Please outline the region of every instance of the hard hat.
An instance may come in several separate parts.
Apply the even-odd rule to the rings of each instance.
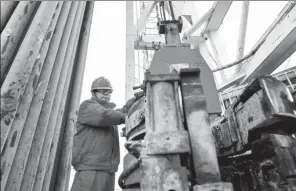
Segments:
[[[91,91],[102,89],[107,89],[105,90],[109,89],[112,90],[112,87],[110,82],[107,78],[103,77],[98,77],[100,78],[95,79],[92,84],[91,89]]]

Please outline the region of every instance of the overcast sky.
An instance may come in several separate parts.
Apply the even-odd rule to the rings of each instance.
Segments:
[[[122,1],[96,1],[95,4],[91,30],[84,78],[81,97],[81,101],[90,98],[90,87],[93,80],[101,76],[107,77],[112,83],[114,90],[111,99],[120,107],[124,105],[125,101],[125,61],[126,19],[125,15],[126,7],[126,2]],[[252,1],[250,4],[250,8],[246,41],[245,53],[248,53],[257,41],[274,20],[276,16],[285,5],[287,1]],[[237,39],[241,2],[238,1],[233,3],[220,29],[223,43],[224,42],[229,61],[234,61],[236,56]],[[207,1],[205,2],[196,2],[199,17],[202,16],[212,6],[212,2]],[[295,53],[294,52],[293,59],[288,66],[283,63],[282,68],[294,66],[296,65]],[[123,144],[125,139],[121,139],[121,158],[123,158],[125,150]],[[122,166],[123,162],[121,161],[120,167],[116,177],[122,172]],[[70,182],[70,187],[71,187],[74,175],[74,171],[72,172]],[[116,181],[116,187],[119,188]]]

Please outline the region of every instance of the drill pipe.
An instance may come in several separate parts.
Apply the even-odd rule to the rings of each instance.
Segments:
[[[1,34],[1,69],[0,84],[2,84],[7,73],[14,55],[21,43],[21,41],[26,32],[26,28],[27,29],[32,18],[33,17],[36,10],[40,4],[40,2],[34,1],[20,1],[13,14],[6,25]]]
[[[66,52],[72,52],[72,46],[67,47],[71,42],[75,36],[70,39],[71,33],[73,29],[74,31],[73,25],[75,20],[75,16],[74,16],[77,12],[79,2],[75,3],[73,1],[69,14],[64,14],[67,18],[67,22],[65,27],[60,29],[64,31],[63,33],[57,54],[52,72],[48,83],[47,92],[44,96],[44,101],[42,107],[39,107],[38,109],[40,113],[39,119],[33,125],[38,127],[37,130],[36,135],[40,135],[34,137],[33,143],[35,148],[38,148],[38,152],[34,154],[32,152],[32,157],[37,156],[36,160],[38,165],[35,169],[38,169],[34,186],[33,190],[41,190],[42,184],[43,184],[44,176],[46,170],[46,166],[48,157],[49,149],[44,149],[44,147],[50,147],[51,141],[54,135],[53,131],[54,127],[48,125],[49,121],[54,119],[50,118],[50,115],[53,115],[53,112],[59,112],[53,109],[54,99],[58,96],[57,91],[58,84],[62,82],[61,79],[66,77],[64,73],[62,73],[63,70],[67,70],[69,63],[69,57],[72,55]],[[63,86],[59,84],[59,88],[63,88]],[[51,123],[55,123],[57,121],[51,121]],[[42,166],[39,164],[42,163]]]
[[[55,190],[63,190],[66,185],[68,185],[68,180],[64,179],[71,174],[67,174],[70,168],[71,170],[71,155],[73,140],[73,134],[75,125],[77,118],[77,111],[79,104],[84,71],[85,67],[85,63],[88,43],[89,39],[90,29],[91,24],[94,5],[94,2],[87,2],[86,9],[84,17],[80,39],[78,46],[77,55],[77,60],[73,83],[71,99],[68,113],[67,120],[65,127],[65,132],[63,142],[63,147],[61,151],[57,176],[56,179]]]
[[[18,1],[14,1],[9,0],[5,1],[1,1],[1,14],[0,19],[1,19],[0,23],[0,27],[1,33],[3,29],[10,18],[13,12],[17,6],[19,2]]]
[[[30,141],[32,141],[34,133],[33,134],[34,128],[23,128],[26,120],[31,120],[27,117],[30,110],[35,109],[30,107],[32,102],[33,97],[38,87],[38,80],[40,75],[41,69],[43,66],[45,58],[49,49],[50,44],[52,39],[52,35],[54,30],[57,23],[58,17],[57,17],[52,20],[47,33],[46,39],[43,43],[39,53],[40,53],[36,60],[28,82],[27,87],[20,101],[19,106],[17,110],[17,114],[22,117],[17,117],[13,122],[12,129],[9,134],[8,141],[12,139],[12,133],[18,132],[18,135],[15,141],[14,147],[10,147],[8,155],[6,159],[10,160],[14,158],[13,164],[14,164],[11,170],[10,177],[14,177],[14,179],[19,181],[15,186],[19,189],[19,188],[23,178],[27,178],[24,167],[20,168],[20,164],[24,164],[28,165],[30,162],[36,165],[35,161],[28,160],[28,156],[31,148]],[[61,11],[61,5],[56,10],[55,14],[59,15]],[[22,147],[24,149],[18,149],[18,147]],[[27,189],[20,189],[21,190],[29,190]]]
[[[35,109],[30,111],[30,121],[26,122],[26,126],[31,128],[31,137],[30,135],[32,141],[31,144],[31,148],[25,170],[25,174],[32,174],[32,176],[25,176],[22,182],[21,190],[32,190],[34,185],[35,178],[37,171],[37,167],[40,155],[41,155],[41,150],[44,137],[41,131],[46,131],[46,129],[41,128],[37,125],[38,119],[40,115],[39,113],[44,102],[43,101],[45,95],[48,82],[52,69],[53,65],[53,61],[56,56],[56,52],[52,49],[58,49],[57,47],[58,43],[62,36],[61,30],[63,30],[66,21],[65,18],[68,13],[72,3],[65,2],[61,8],[62,10],[60,14],[61,15],[57,15],[58,19],[58,22],[55,28],[55,32],[52,38],[52,40],[44,65],[43,70],[40,76],[38,89],[36,91],[31,107]],[[53,59],[48,58],[52,55]]]
[[[21,66],[18,66],[24,63],[22,56],[26,56],[25,53],[28,48],[22,45],[18,55],[13,64],[11,69],[8,74],[3,85],[5,87],[3,92],[6,92],[11,96],[6,99],[1,97],[1,101],[6,102],[14,101],[16,102],[9,106],[15,110],[9,110],[10,115],[12,115],[5,119],[11,119],[9,124],[6,123],[5,129],[4,140],[1,139],[1,142],[4,142],[7,147],[6,139],[9,133],[12,138],[10,146],[5,148],[10,150],[6,151],[2,150],[2,156],[4,156],[6,160],[1,160],[1,164],[3,172],[1,183],[1,187],[4,189],[6,185],[8,190],[12,189],[19,186],[21,178],[17,176],[22,176],[22,173],[19,173],[17,169],[22,166],[14,165],[8,165],[13,162],[17,164],[17,160],[23,160],[22,157],[18,159],[14,156],[16,149],[20,147],[18,147],[18,143],[19,139],[22,134],[22,126],[16,125],[12,126],[12,124],[17,124],[22,121],[16,113],[19,106],[19,110],[26,110],[30,105],[30,101],[32,100],[32,96],[34,89],[37,85],[34,81],[35,77],[38,81],[39,70],[39,65],[36,65],[34,70],[33,68],[36,60],[37,59],[43,58],[39,55],[36,59],[37,55],[32,57],[31,60],[25,63],[29,65],[30,71],[27,71],[26,77],[17,75],[25,71],[14,71],[17,70],[21,70]],[[41,18],[36,19],[37,21],[33,23],[33,27],[41,21],[44,16],[46,18],[45,22],[45,26],[43,26],[44,34],[49,29],[51,21],[51,15],[43,15],[45,7],[48,10],[46,14],[54,14],[54,12],[60,10],[56,10],[57,3],[49,3],[51,4],[44,3],[44,4],[37,13]],[[42,51],[46,54],[48,47],[47,42],[42,44],[44,38],[39,39],[35,36],[36,32],[33,36],[28,36],[27,41],[23,40],[27,43],[29,43],[32,45],[37,45],[30,48],[36,47],[38,49],[30,51]],[[8,107],[1,105],[2,113],[7,111]],[[24,79],[22,86],[20,87],[15,86],[17,79],[20,84]],[[17,152],[16,156],[21,155],[23,149],[19,148]],[[18,90],[21,89],[23,96],[21,100],[19,97]],[[21,132],[13,131],[13,136],[11,129],[16,128]],[[18,67],[17,69],[13,70],[13,66]],[[8,85],[4,83],[9,83],[9,81],[13,84]],[[38,39],[40,45],[34,40]],[[28,34],[33,34],[29,29]],[[37,35],[42,31],[37,31]],[[37,29],[33,28],[33,32]],[[22,136],[24,140],[26,136]],[[6,146],[1,146],[3,149]],[[56,20],[52,22],[55,24]],[[23,173],[22,169],[19,170]],[[39,25],[41,27],[43,23]],[[25,81],[24,78],[28,78]],[[12,159],[15,157],[15,161]],[[16,93],[17,95],[13,94]]]
[[[55,183],[55,179],[53,176],[56,172],[57,164],[58,160],[57,156],[59,156],[62,136],[64,131],[65,121],[66,116],[64,114],[68,108],[69,102],[65,102],[69,99],[69,94],[73,92],[67,90],[69,90],[74,63],[76,56],[75,57],[76,51],[81,29],[86,2],[80,2],[76,16],[75,23],[73,28],[74,32],[71,36],[71,38],[74,38],[69,45],[69,47],[73,47],[67,58],[66,56],[66,62],[69,62],[68,67],[64,67],[61,76],[66,76],[59,79],[58,87],[57,91],[55,95],[54,103],[51,110],[50,119],[48,123],[48,127],[54,129],[54,135],[55,136],[51,137],[50,143],[51,147],[49,151],[49,156],[47,159],[47,170],[45,174],[44,182],[43,183],[42,190],[55,190],[53,187]]]
[[[5,79],[1,88],[1,153],[11,127],[12,123],[15,118],[16,110],[18,106],[21,96],[23,95],[31,73],[36,59],[45,37],[46,32],[50,24],[58,2],[49,1],[42,2],[30,27],[17,54]]]

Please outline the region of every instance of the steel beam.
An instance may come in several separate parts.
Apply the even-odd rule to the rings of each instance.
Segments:
[[[217,88],[218,92],[222,92],[227,89],[231,87],[232,86],[237,85],[238,81],[242,80],[244,78],[245,74],[243,73],[238,73],[238,74],[231,78],[227,80],[222,82],[222,83],[217,86]]]
[[[154,2],[150,2],[144,10],[141,15],[139,19],[138,18],[138,22],[134,25],[133,30],[134,34],[139,34],[144,30],[146,23],[146,22],[149,17],[151,13],[155,7],[158,1],[152,1]],[[128,19],[131,19],[131,21],[126,20],[128,21],[126,22],[133,22],[133,17],[132,17]],[[134,9],[130,10],[133,11],[133,10]],[[132,5],[131,7],[133,7]]]
[[[239,59],[241,59],[244,55],[245,40],[247,27],[248,20],[248,16],[249,6],[250,1],[242,1],[242,6],[241,10],[242,10],[240,23],[239,32],[238,43],[237,50],[237,54],[236,58]]]
[[[134,49],[137,50],[153,50],[158,49],[166,44],[163,42],[151,42],[139,41],[135,41],[134,44]]]
[[[140,40],[147,42],[165,42],[165,38],[162,36],[158,35],[154,35],[152,36],[142,36],[142,39]]]
[[[211,31],[210,33],[209,31],[210,37],[210,39],[211,45],[213,49],[214,55],[213,55],[216,61],[218,67],[221,67],[230,61],[228,61],[227,53],[225,49],[224,45],[221,41],[221,40],[220,36],[219,31]],[[224,71],[220,71],[223,82],[224,81],[226,80],[226,75]]]
[[[180,6],[181,7],[180,3],[184,3],[184,5],[182,11],[182,17],[183,15],[186,19],[185,14],[187,17],[187,15],[191,17],[191,19],[192,23],[196,23],[199,17],[198,15],[198,11],[196,9],[194,1],[173,1],[173,4],[178,10]],[[190,20],[188,20],[189,22],[190,24]]]
[[[208,12],[204,15],[194,24],[193,24],[191,28],[189,28],[185,33],[184,31],[183,40],[185,40],[189,37],[200,27],[206,22],[207,22],[210,17],[211,17],[214,10],[212,7]]]
[[[202,43],[206,41],[205,40],[204,37],[200,36],[190,36],[188,37],[185,38],[187,39],[183,39],[182,42],[185,43],[191,44],[193,45],[197,45]]]
[[[213,31],[217,31],[222,23],[232,3],[232,1],[218,1],[214,4],[213,8],[214,10],[208,22],[206,27],[205,28],[204,32]]]
[[[192,21],[193,23],[196,19],[197,18],[196,11],[194,8],[194,3],[189,1],[188,2],[184,1],[172,1],[173,9],[175,17],[176,20],[180,16],[184,18],[188,21],[190,27],[192,25]],[[169,6],[165,6],[165,9],[168,14],[171,14],[171,12],[169,8]],[[188,22],[183,22],[183,29],[184,27],[188,28],[187,23]],[[186,12],[185,13],[184,9],[188,9],[188,4],[190,4],[191,10],[186,10]],[[189,16],[191,17],[186,17],[185,15]],[[187,26],[184,26],[185,25]]]
[[[260,75],[266,75],[271,73],[296,51],[296,5],[295,7],[296,2],[294,2],[292,7],[290,11],[285,13],[285,15],[281,21],[275,27],[265,39],[261,46],[255,54],[249,60],[244,66],[243,68],[245,71],[246,75],[241,82],[241,84],[248,82],[252,79]]]
[[[267,30],[256,44],[253,50],[258,49],[252,58],[248,59],[238,74],[234,76],[230,79],[224,82],[218,88],[219,93],[233,85],[239,84],[243,84],[248,82],[252,79],[260,75],[270,74],[283,62],[292,54],[295,52],[296,46],[296,39],[295,35],[296,31],[295,20],[296,15],[295,11],[296,7],[295,6],[296,2],[290,0],[282,10],[279,15],[272,24]]]
[[[125,100],[126,100],[130,99],[133,95],[133,88],[135,80],[135,59],[134,46],[134,42],[136,38],[136,35],[134,26],[133,22],[134,18],[133,9],[133,1],[126,1],[126,57],[125,76],[126,74],[125,81]],[[141,24],[145,24],[146,20],[143,17],[143,23]],[[145,14],[148,15],[147,17],[148,19],[149,14]]]

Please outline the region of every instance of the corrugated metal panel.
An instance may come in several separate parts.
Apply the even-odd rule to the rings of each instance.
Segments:
[[[76,118],[75,114],[78,107],[88,41],[94,2],[52,1],[33,2],[25,1],[14,4],[1,1],[1,17],[2,22],[2,8],[8,7],[5,12],[5,22],[1,28],[1,65],[1,190],[32,190],[39,191],[58,190],[68,190],[70,160],[74,125]]]

